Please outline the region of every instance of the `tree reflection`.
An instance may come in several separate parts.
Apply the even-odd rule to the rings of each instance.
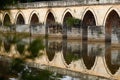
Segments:
[[[24,42],[20,41],[22,42],[17,43],[17,50],[20,54],[24,54],[25,46],[25,42]]]
[[[5,38],[4,43],[4,47],[6,51],[7,52],[11,51],[10,50],[11,45],[14,44],[15,44],[20,41],[20,38],[15,36],[16,35],[6,35]]]
[[[34,58],[39,56],[41,53],[39,53],[39,51],[44,49],[44,47],[43,43],[41,39],[36,39],[32,41],[32,44],[31,42],[29,48],[28,46],[28,51],[31,53],[29,57],[28,55],[28,58],[33,58],[34,60]]]
[[[49,44],[46,50],[47,50],[47,55],[49,60],[52,61],[54,57],[54,55],[58,52],[62,50],[62,42],[58,42],[55,41],[47,43]]]
[[[65,60],[68,65],[73,61],[75,61],[81,58],[80,54],[81,56],[81,45],[77,43],[75,46],[74,42],[72,45],[72,43],[70,44],[66,43],[67,44],[66,48],[64,47],[63,51],[64,53],[63,52],[64,58]],[[64,44],[65,46],[65,42]]]

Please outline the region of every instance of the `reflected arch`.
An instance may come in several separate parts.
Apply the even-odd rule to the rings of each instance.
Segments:
[[[111,42],[109,43],[115,42],[120,43],[120,15],[117,9],[111,8],[110,7],[110,11],[109,9],[106,15],[104,20],[105,32],[105,41],[107,42]],[[114,41],[114,39],[115,39],[115,40]]]
[[[71,47],[68,48],[68,46],[66,50],[64,50],[63,54],[64,60],[67,65],[68,65],[72,64],[70,63],[76,61],[80,59],[81,59],[81,52],[79,51],[75,51],[71,49]]]
[[[48,42],[47,40],[46,50],[49,61],[52,61],[55,56],[55,54],[61,51],[62,50],[62,46],[61,42],[54,41],[56,42],[52,41],[54,42]]]
[[[119,70],[120,66],[119,64],[115,64],[118,62],[114,63],[116,62],[114,61],[116,58],[115,52],[112,52],[112,48],[110,47],[109,47],[105,49],[105,54],[104,61],[107,72],[111,75],[115,75],[118,70]],[[117,57],[118,57],[118,56],[117,55]]]
[[[7,13],[5,13],[3,21],[3,25],[5,26],[9,26],[13,24],[11,22],[10,15]]]
[[[82,31],[83,29],[82,34],[82,39],[86,41],[88,40],[88,28],[91,29],[94,27],[95,28],[97,24],[97,18],[94,11],[91,9],[87,8],[84,13],[82,19]]]
[[[89,49],[88,51],[89,47],[88,49],[88,43],[83,41],[82,44],[82,55],[81,53],[83,64],[84,62],[84,67],[87,67],[85,68],[89,70],[93,69],[96,63],[96,54],[94,50],[96,50],[92,47],[89,53]]]
[[[23,12],[18,12],[18,14],[17,14],[15,23],[18,25],[24,25],[25,23],[25,19],[22,13]]]

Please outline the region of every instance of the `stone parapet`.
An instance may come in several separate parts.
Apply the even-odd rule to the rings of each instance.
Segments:
[[[10,6],[7,8],[34,8],[38,7],[36,8],[49,7],[56,7],[60,6],[58,7],[66,6],[70,6],[83,5],[91,5],[98,4],[96,5],[105,4],[119,4],[120,2],[119,0],[108,0],[110,1],[102,0],[71,0],[73,1],[69,0],[65,0],[67,1],[48,1],[34,2],[23,3],[19,3],[15,6]]]

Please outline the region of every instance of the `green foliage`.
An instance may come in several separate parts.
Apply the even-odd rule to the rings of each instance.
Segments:
[[[17,73],[21,72],[24,68],[24,61],[22,59],[16,58],[12,60],[11,67],[10,68],[12,69],[10,69],[13,73]]]
[[[0,20],[0,26],[2,26],[2,20]]]
[[[59,78],[57,79],[62,78],[62,75],[58,74],[54,75],[52,74],[54,73],[47,70],[43,70],[34,68],[31,68],[26,65],[25,64],[25,63],[22,59],[17,58],[13,59],[11,64],[10,67],[10,75],[12,72],[12,76],[14,73],[14,75],[18,75],[19,72],[21,74],[20,79],[21,80],[57,80],[55,79]]]
[[[10,5],[12,5],[16,4],[18,0],[0,0],[0,9],[3,9]]]
[[[23,44],[17,44],[17,51],[21,54],[23,54],[25,49],[25,45]]]
[[[10,50],[10,43],[6,42],[4,42],[4,48],[6,52],[9,52]]]
[[[27,70],[23,71],[23,73],[21,78],[23,79],[21,80],[53,80],[49,78],[51,77],[50,76],[52,73],[46,70],[39,70],[41,71],[32,70],[32,72],[29,72],[29,70]]]
[[[7,35],[5,36],[4,45],[5,51],[8,52],[10,51],[10,48],[11,44],[14,44],[20,41],[19,37],[12,35]]]
[[[65,57],[66,63],[69,64],[73,61],[75,61],[81,58],[79,56],[74,54],[75,53],[67,53]]]
[[[81,20],[71,17],[69,17],[68,19],[67,17],[66,23],[68,27],[76,27],[80,25],[81,24]]]
[[[2,45],[2,39],[0,38],[0,47]],[[1,36],[0,36],[1,37]]]
[[[37,39],[33,41],[30,45],[28,49],[28,51],[32,52],[31,53],[31,56],[29,57],[33,58],[38,56],[39,54],[38,55],[39,51],[40,50],[44,49],[44,47],[43,43],[41,39]]]
[[[12,22],[7,22],[3,25],[10,28],[12,24],[10,23]]]
[[[11,43],[9,44],[13,44],[16,43],[20,41],[20,38],[18,36],[12,35],[6,35],[6,42]]]
[[[72,27],[74,24],[74,19],[72,17],[68,17],[70,18],[67,18],[66,22],[67,26]]]

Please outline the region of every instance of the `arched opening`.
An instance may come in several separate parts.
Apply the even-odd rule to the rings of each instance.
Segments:
[[[89,28],[92,27],[96,26],[95,18],[93,14],[89,9],[85,14],[82,22],[82,30],[83,28],[82,35],[82,39],[87,41],[88,39],[88,26]]]
[[[110,42],[111,44],[112,40],[117,39],[117,40],[120,44],[120,18],[116,11],[114,10],[112,10],[109,14],[106,20],[105,25],[105,38],[106,42]]]
[[[46,23],[46,34],[51,33],[55,33],[56,26],[55,25],[55,17],[54,16],[50,11],[47,16]]]
[[[30,24],[33,25],[35,25],[39,23],[39,19],[38,16],[34,13],[31,18]]]
[[[67,21],[69,18],[72,18],[72,16],[70,12],[67,12],[64,17],[63,22],[63,37],[67,37],[67,31],[70,31],[72,29],[70,28],[72,27],[68,26]]]
[[[10,18],[8,14],[6,14],[4,18],[3,25],[6,26],[10,26],[11,24]]]
[[[119,69],[120,65],[119,60],[120,62],[120,54],[119,56],[120,50],[112,51],[113,49],[112,50],[111,45],[107,44],[106,45],[107,47],[105,51],[105,58],[107,67],[111,74],[115,74]],[[115,54],[118,53],[118,55]],[[116,51],[117,51],[117,52],[116,53]]]
[[[31,18],[30,23],[30,31],[29,29],[30,33],[30,37],[31,35],[32,34],[39,33],[41,29],[41,25],[39,23],[39,19],[36,13],[34,13]]]
[[[17,18],[16,24],[19,25],[24,25],[25,23],[25,21],[22,15],[20,13]]]
[[[69,12],[67,12],[64,17],[63,21],[63,25],[67,25],[66,22],[67,19],[72,17],[71,13]]]

